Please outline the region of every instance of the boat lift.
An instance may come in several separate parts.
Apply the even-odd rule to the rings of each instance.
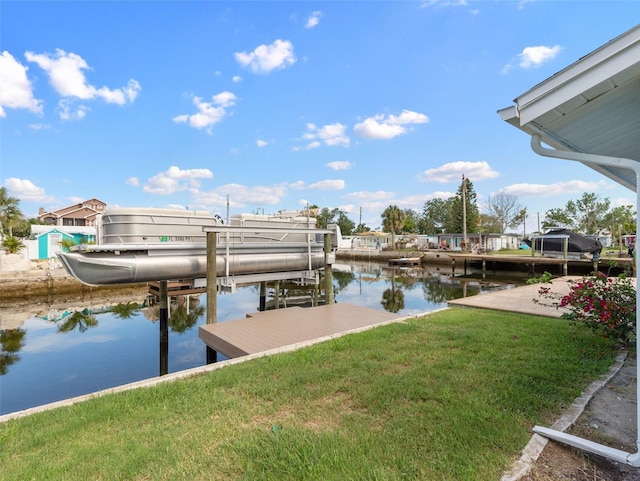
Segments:
[[[319,284],[319,274],[313,268],[313,257],[317,252],[318,246],[323,246],[324,256],[325,304],[333,303],[333,284],[331,266],[335,261],[335,250],[338,244],[339,236],[339,227],[331,224],[328,229],[319,229],[314,227],[304,228],[273,227],[265,226],[222,226],[203,227],[203,231],[207,233],[207,275],[206,279],[207,309],[207,324],[217,322],[217,291],[223,291],[233,292],[239,283],[260,283],[262,296],[264,283],[268,281],[290,280],[294,279],[298,280],[303,284]],[[298,269],[289,271],[282,269],[272,272],[264,272],[252,274],[236,275],[231,274],[229,269],[231,252],[229,242],[226,243],[226,253],[222,256],[225,260],[225,273],[222,277],[217,275],[217,258],[221,257],[217,246],[219,234],[232,234],[253,234],[278,233],[285,234],[292,233],[309,235],[306,245],[308,261],[307,269],[303,270]],[[321,235],[325,237],[323,244],[311,241],[311,235]]]

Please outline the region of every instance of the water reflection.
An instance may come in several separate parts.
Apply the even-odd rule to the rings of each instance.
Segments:
[[[147,287],[133,291],[128,290],[103,296],[96,293],[78,298],[67,296],[56,299],[49,303],[37,301],[0,307],[0,414],[7,413],[155,376],[162,372],[175,372],[206,364],[206,348],[198,336],[198,326],[205,323],[206,299],[204,295],[171,297],[168,311],[169,341],[163,345],[159,335],[159,304],[148,298]],[[354,262],[336,265],[333,274],[335,302],[353,304],[405,315],[414,315],[445,306],[448,299],[472,295],[516,284],[452,276],[436,268],[401,268],[378,264]],[[216,302],[219,322],[242,318],[259,309],[259,287],[246,285],[232,294],[219,295]],[[282,283],[278,301],[281,306],[313,302],[322,293],[317,290]],[[275,291],[271,288],[267,305],[275,305]]]
[[[78,333],[84,333],[90,328],[98,326],[98,320],[89,309],[82,309],[84,310],[74,312],[68,316],[62,321],[57,323],[58,332],[65,333],[78,329]]]
[[[391,274],[391,288],[387,289],[383,292],[382,299],[381,303],[385,310],[392,313],[396,313],[405,308],[404,297],[404,292],[400,289],[396,289],[396,273],[395,268]]]
[[[206,314],[205,307],[201,303],[199,294],[189,296],[174,296],[170,297],[170,302],[168,306],[169,311],[168,324],[172,332],[183,333],[193,327]],[[148,319],[154,322],[160,320],[160,305],[157,303],[152,303],[144,312],[144,316]]]
[[[24,344],[24,338],[26,334],[25,330],[19,328],[5,331],[0,331],[0,375],[6,374],[8,367],[21,359],[18,353]]]
[[[116,316],[121,319],[128,319],[134,316],[144,305],[141,305],[135,302],[128,302],[124,303],[120,303],[112,307],[108,310]]]

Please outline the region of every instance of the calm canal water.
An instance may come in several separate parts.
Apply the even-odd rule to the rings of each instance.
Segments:
[[[0,319],[5,330],[0,330],[0,415],[160,375],[160,359],[158,305],[150,302],[145,291],[120,296],[100,297],[41,305],[30,309],[0,308]],[[446,306],[447,300],[511,287],[523,283],[524,279],[485,280],[451,276],[436,267],[392,268],[378,263],[336,264],[334,271],[335,302],[355,304],[405,315],[418,314]],[[169,325],[168,373],[204,365],[206,361],[205,346],[198,337],[198,326],[205,322],[205,295],[171,298]],[[248,313],[258,311],[259,291],[258,286],[248,286],[218,297],[218,318],[220,322],[242,318]],[[290,291],[290,302],[304,297],[305,293]]]

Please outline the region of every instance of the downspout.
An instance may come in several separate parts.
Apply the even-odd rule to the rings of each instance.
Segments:
[[[636,176],[636,210],[640,209],[640,162],[630,159],[605,156],[571,151],[563,151],[542,147],[540,134],[531,134],[531,147],[534,152],[542,156],[561,159],[570,160],[615,167],[622,167],[632,170]],[[637,452],[633,454],[623,452],[569,435],[556,437],[545,428],[539,429],[540,434],[556,439],[580,448],[606,456],[635,467],[640,467],[640,380],[640,364],[636,358],[637,367],[636,378],[636,395],[637,437],[636,442]],[[638,320],[637,316],[640,311],[640,299],[636,294],[636,356],[638,356],[640,345],[638,333]],[[639,256],[636,255],[635,263],[636,275],[636,286],[640,283]],[[637,222],[636,231],[636,239],[640,239],[640,223]]]

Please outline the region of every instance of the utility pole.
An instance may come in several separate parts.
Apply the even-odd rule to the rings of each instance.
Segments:
[[[463,215],[463,244],[464,242],[463,250],[466,251],[467,249],[467,227],[466,214],[467,216],[466,209],[466,183],[464,174],[462,174],[462,193]]]

